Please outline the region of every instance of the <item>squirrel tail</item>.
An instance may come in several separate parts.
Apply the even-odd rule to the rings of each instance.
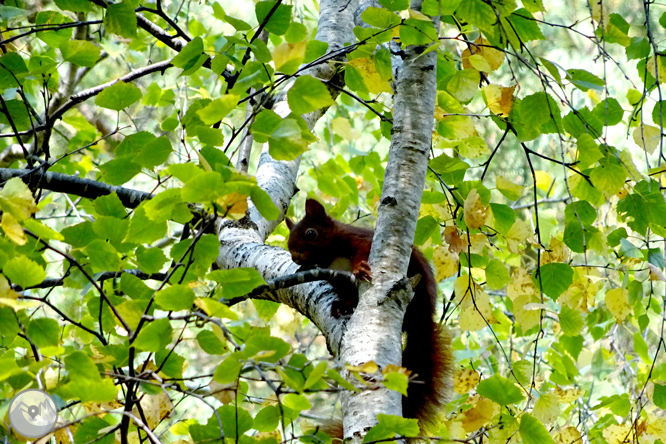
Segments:
[[[411,331],[407,330],[407,345],[403,353],[403,365],[415,374],[415,380],[409,384],[407,392],[408,396],[403,398],[403,417],[418,418],[420,427],[424,431],[434,432],[433,428],[444,415],[444,409],[451,396],[452,388],[453,359],[451,351],[451,338],[448,329],[432,321],[430,326],[421,319],[421,324],[418,328]]]
[[[403,352],[403,366],[412,371],[413,381],[408,385],[407,396],[403,398],[403,416],[409,418],[417,418],[423,432],[433,432],[439,421],[444,415],[444,408],[451,397],[453,384],[452,378],[454,363],[451,348],[451,339],[450,332],[433,319],[436,310],[437,286],[431,267],[422,253],[415,249],[412,255],[409,274],[422,273],[422,279],[416,287],[414,297],[407,309],[403,325],[403,329],[407,335],[406,346]]]

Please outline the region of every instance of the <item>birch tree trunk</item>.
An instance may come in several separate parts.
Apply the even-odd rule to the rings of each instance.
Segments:
[[[436,95],[436,51],[424,54],[424,46],[407,46],[399,60],[395,60],[394,104],[392,137],[377,221],[369,262],[373,275],[372,285],[361,293],[359,303],[344,334],[340,358],[342,362],[358,366],[373,360],[382,370],[387,364],[400,364],[402,356],[402,324],[406,308],[414,294],[406,278],[425,180],[431,143]],[[402,396],[397,392],[383,388],[355,393],[345,393],[342,398],[345,438],[352,438],[352,442],[360,442],[367,431],[377,423],[376,416],[381,413],[401,416],[402,412]],[[411,8],[420,12],[421,0],[411,1]]]
[[[423,55],[424,47],[407,47],[399,61],[395,85],[394,128],[379,215],[370,261],[373,272],[373,285],[363,292],[358,307],[349,322],[329,316],[331,304],[337,297],[330,286],[322,282],[307,284],[276,292],[272,300],[289,305],[310,318],[326,337],[330,351],[343,362],[357,365],[372,361],[383,367],[389,363],[400,364],[402,351],[401,334],[405,310],[413,294],[406,276],[427,168],[436,96],[436,52]],[[264,241],[282,219],[294,192],[300,158],[291,162],[278,162],[271,158],[265,146],[256,175],[259,185],[266,190],[281,211],[281,217],[275,221],[266,221],[252,206],[243,221],[221,221],[217,228],[221,246],[217,262],[222,268],[253,267],[267,280],[295,272],[298,268],[285,250],[264,245]],[[361,443],[363,435],[375,424],[378,413],[401,415],[401,396],[398,392],[381,389],[363,391],[343,397],[343,409],[345,436]],[[329,43],[329,52],[340,48],[353,38],[352,27],[355,19],[361,18],[356,1],[327,0],[321,3],[317,39]],[[333,78],[336,69],[328,63],[307,73],[324,81]],[[272,108],[280,115],[285,116],[289,113],[285,97]],[[303,116],[311,129],[324,112],[320,111]],[[420,10],[420,1],[414,1],[411,8]],[[364,1],[364,7],[370,6],[374,2]]]

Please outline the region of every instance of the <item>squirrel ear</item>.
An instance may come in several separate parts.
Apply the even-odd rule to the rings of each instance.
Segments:
[[[321,219],[326,219],[327,215],[325,209],[321,203],[314,199],[306,199],[306,216],[310,218]]]
[[[292,231],[295,225],[295,223],[288,217],[286,217],[285,220],[287,226],[290,231]]]

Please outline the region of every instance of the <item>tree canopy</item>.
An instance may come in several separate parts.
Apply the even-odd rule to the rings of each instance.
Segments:
[[[61,443],[199,443],[223,440],[242,444],[331,443],[319,424],[348,412],[335,404],[342,397],[367,392],[405,394],[410,374],[398,365],[387,365],[352,349],[368,326],[329,316],[333,290],[321,281],[350,276],[298,272],[287,251],[285,216],[302,217],[305,197],[315,197],[339,220],[377,229],[377,237],[393,228],[403,243],[417,245],[433,264],[439,287],[439,315],[453,336],[455,393],[433,438],[444,442],[583,443],[666,443],[666,279],[665,274],[666,224],[663,78],[666,74],[666,8],[655,2],[515,0],[330,0],[313,1],[7,0],[0,7],[0,413],[3,442],[26,442],[10,430],[7,415],[11,398],[26,388],[42,388],[55,396],[61,419],[49,438]],[[353,439],[370,443],[423,435],[415,419],[401,418],[380,402],[378,416]],[[393,213],[381,196],[400,195]],[[385,257],[396,258],[398,247],[386,242]],[[368,344],[383,341],[367,330]]]

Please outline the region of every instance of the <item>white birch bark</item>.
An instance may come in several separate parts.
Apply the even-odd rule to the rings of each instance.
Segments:
[[[359,304],[351,318],[343,339],[340,360],[353,366],[373,361],[382,369],[388,364],[400,364],[402,356],[401,332],[405,310],[413,295],[405,277],[407,272],[425,180],[432,134],[436,93],[436,51],[423,55],[423,46],[410,46],[405,49],[396,72],[392,138],[375,233],[369,260],[373,275],[372,286],[361,294]],[[351,442],[360,442],[367,431],[377,423],[376,416],[380,413],[402,415],[401,394],[385,389],[356,393],[345,393],[342,398],[345,438],[351,438]],[[421,0],[412,0],[411,9],[420,10]]]
[[[250,202],[247,217],[240,221],[218,221],[218,236],[222,245],[216,263],[222,268],[249,267],[257,269],[267,281],[296,271],[299,267],[292,262],[290,254],[283,249],[264,245],[265,239],[282,220],[296,189],[295,184],[301,157],[289,162],[275,160],[269,155],[267,143],[263,149],[255,176],[259,185],[267,192],[282,214],[277,220],[271,221],[264,219]],[[346,321],[330,317],[330,304],[338,298],[327,283],[319,282],[299,286],[276,293],[276,301],[287,304],[310,318],[326,337],[331,353],[337,356]],[[328,53],[343,48],[345,43],[354,41],[353,28],[354,13],[358,7],[358,0],[323,0],[320,5],[320,15],[316,39],[328,43]],[[336,72],[335,64],[330,62],[315,66],[304,73],[324,81],[332,79]],[[277,100],[273,110],[280,116],[287,116],[290,112],[285,94]],[[303,116],[311,130],[326,110],[319,110]],[[338,92],[331,90],[334,97]]]

